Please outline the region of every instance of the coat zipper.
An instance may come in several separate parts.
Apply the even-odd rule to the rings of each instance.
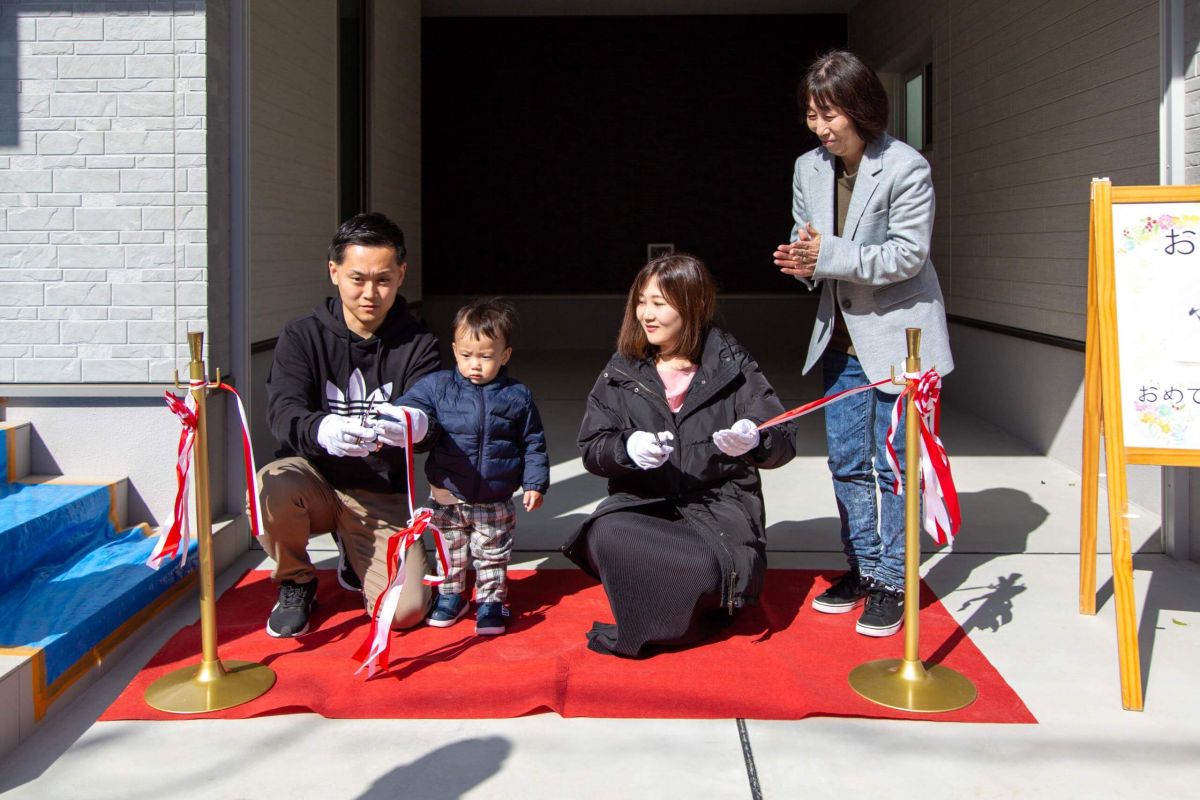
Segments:
[[[478,434],[479,432],[477,455],[475,463],[482,464],[486,431],[485,395],[482,387],[473,385],[479,394],[479,411]],[[474,498],[480,496],[481,483],[482,475],[479,469],[472,470],[476,473]]]
[[[622,375],[638,385],[642,389],[652,396],[663,401],[666,406],[666,400],[665,396],[660,394],[655,390],[647,386],[637,378],[627,373],[620,369],[613,367],[613,372]],[[667,405],[668,411],[670,411],[669,405]]]

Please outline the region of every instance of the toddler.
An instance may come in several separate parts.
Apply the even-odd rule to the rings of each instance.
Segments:
[[[511,557],[515,519],[513,493],[522,486],[525,511],[538,508],[548,487],[549,472],[543,427],[529,388],[507,374],[516,320],[515,308],[500,299],[477,300],[458,310],[453,322],[453,352],[457,369],[440,371],[422,378],[398,402],[427,413],[431,446],[425,468],[431,491],[432,522],[443,532],[448,548],[449,570],[425,622],[434,627],[449,627],[468,611],[465,578],[468,547],[476,574],[476,634],[504,634],[508,617],[506,569]]]

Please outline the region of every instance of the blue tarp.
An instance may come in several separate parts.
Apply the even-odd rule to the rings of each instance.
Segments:
[[[110,494],[107,486],[74,486],[55,484],[20,484],[0,483],[0,594],[8,591],[29,572],[44,565],[68,560],[72,555],[90,550],[109,540],[115,532],[110,520]]]
[[[138,528],[115,535],[97,546],[56,564],[46,564],[36,569],[16,586],[0,594],[0,645],[40,647],[44,649],[48,685],[122,624],[197,566],[196,545],[193,541],[186,568],[180,569],[177,561],[156,571],[144,565],[156,539],[144,537]]]

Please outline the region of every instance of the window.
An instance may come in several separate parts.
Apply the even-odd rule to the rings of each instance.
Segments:
[[[903,114],[902,129],[904,141],[917,150],[928,150],[932,142],[932,107],[931,98],[932,76],[932,64],[927,64],[905,76],[903,87]]]

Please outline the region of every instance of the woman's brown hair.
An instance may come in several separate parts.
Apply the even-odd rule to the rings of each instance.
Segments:
[[[886,131],[888,120],[888,96],[878,76],[856,54],[843,50],[834,50],[819,57],[811,64],[800,84],[798,98],[801,114],[807,114],[810,100],[820,109],[832,107],[839,109],[852,120],[860,137],[867,143],[875,141]]]
[[[656,280],[659,291],[682,318],[681,332],[674,355],[684,355],[694,362],[699,360],[706,330],[713,320],[716,304],[716,286],[711,274],[700,259],[685,253],[677,253],[654,259],[645,265],[636,276],[628,294],[624,317],[616,346],[620,354],[634,361],[656,355],[658,348],[650,344],[637,315],[638,298],[651,278]]]

